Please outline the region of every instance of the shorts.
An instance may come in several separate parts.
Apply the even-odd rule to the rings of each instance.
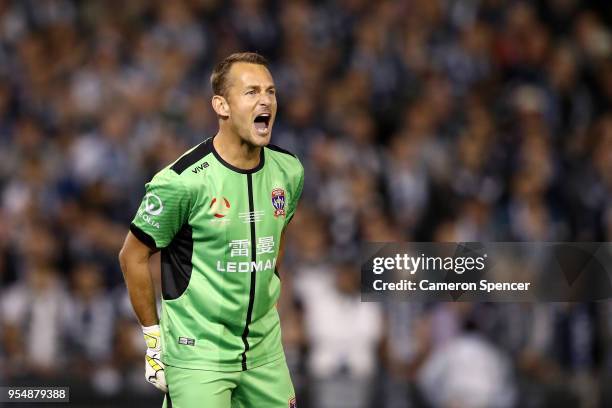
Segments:
[[[245,371],[227,372],[187,369],[170,366],[165,366],[165,373],[168,386],[168,392],[164,400],[163,408],[295,408],[295,393],[286,362],[283,357],[275,361]]]

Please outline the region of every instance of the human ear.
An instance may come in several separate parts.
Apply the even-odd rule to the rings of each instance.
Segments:
[[[222,96],[218,95],[214,95],[211,102],[213,108],[217,115],[221,116],[222,117],[229,117],[231,111],[228,103],[226,99]]]

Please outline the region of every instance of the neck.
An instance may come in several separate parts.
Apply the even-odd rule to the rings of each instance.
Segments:
[[[213,140],[214,147],[218,154],[227,162],[233,166],[240,169],[249,170],[259,166],[261,147],[250,145],[246,143],[238,136],[219,130]]]

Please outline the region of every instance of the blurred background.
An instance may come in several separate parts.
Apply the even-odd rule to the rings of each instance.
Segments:
[[[612,406],[612,303],[581,304],[360,303],[357,259],[362,241],[612,241],[612,15],[609,1],[548,0],[534,1],[471,0],[341,1],[184,0],[152,1],[0,0],[0,384],[71,385],[73,406],[160,406],[161,394],[144,381],[144,342],[127,297],[116,256],[143,194],[145,182],[190,147],[215,134],[218,125],[210,105],[209,76],[213,65],[233,51],[258,51],[269,59],[279,91],[279,111],[272,142],[299,155],[307,171],[301,207],[289,228],[281,310],[285,348],[301,408],[383,408],[589,407]]]

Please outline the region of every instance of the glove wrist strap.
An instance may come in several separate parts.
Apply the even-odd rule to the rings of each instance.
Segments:
[[[160,329],[159,325],[155,325],[151,326],[142,326],[143,334],[148,348],[158,351],[160,350]]]
[[[155,324],[157,325],[145,326],[141,326],[144,334],[155,335],[159,335],[160,331],[160,327],[159,324]]]

